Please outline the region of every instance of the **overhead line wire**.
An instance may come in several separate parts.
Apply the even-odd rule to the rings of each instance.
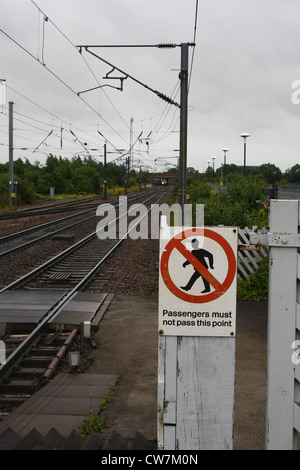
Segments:
[[[14,92],[18,94],[23,98],[27,100],[53,117],[62,123],[66,124],[77,130],[86,134],[86,136],[90,134],[86,132],[69,122],[52,113],[52,112],[43,107],[24,95],[8,85],[6,86]],[[51,126],[51,124],[44,123],[41,121],[36,120],[36,119],[29,116],[27,116],[27,118],[41,123],[46,125]],[[60,126],[52,123],[52,127],[57,127],[55,128],[60,129]],[[19,114],[22,115],[22,114],[15,111],[15,114]],[[91,135],[90,135],[90,137],[95,137]],[[105,139],[104,135],[102,137]],[[8,109],[4,107],[6,110]],[[98,145],[98,143],[95,144]]]
[[[85,58],[78,50],[76,46],[62,31],[51,19],[47,16],[48,19],[51,23],[59,32],[72,46],[80,55],[82,59],[85,63],[94,78],[99,86],[100,86],[100,82],[90,66],[88,62]],[[128,124],[122,116],[106,93],[105,90],[101,90],[104,94],[118,115],[127,127],[129,128]],[[31,0],[31,1],[40,12],[46,17],[46,15],[34,1],[35,0]]]
[[[194,31],[193,41],[194,47],[193,47],[191,63],[190,70],[189,78],[188,91],[189,91],[191,79],[191,76],[193,67],[195,50],[196,42],[197,27],[198,13],[198,0],[196,0],[195,14]]]
[[[29,51],[4,31],[1,28],[0,31],[10,39],[29,55],[40,63],[58,80],[65,86],[74,94],[78,97],[94,112],[116,133],[125,141],[122,137],[103,117],[79,95],[76,91],[63,80],[54,72],[42,62],[38,59]],[[49,17],[44,14],[44,13],[33,0],[31,1],[35,6],[44,16],[44,20],[50,21],[51,23],[70,44],[78,51],[77,47],[73,43],[56,25]],[[88,67],[90,71],[99,85],[99,81],[93,72],[91,68],[81,53],[81,56]],[[128,128],[128,124],[126,122],[118,112],[116,108],[115,109],[120,117]],[[196,17],[197,15],[197,6],[196,8]],[[151,47],[158,47],[156,45]],[[136,45],[131,47],[137,47]],[[141,47],[146,47],[146,46],[139,46]],[[127,45],[122,47],[128,47]],[[114,106],[112,102],[110,103]],[[147,47],[150,47],[149,44]],[[197,5],[198,7],[198,0]],[[196,28],[196,21],[195,26]]]
[[[39,63],[50,73],[59,81],[65,86],[75,95],[83,102],[98,116],[117,134],[127,143],[125,139],[103,118],[100,113],[99,113],[88,103],[71,87],[54,72],[48,67],[44,64],[29,51],[17,41],[2,29],[0,29],[0,33],[1,32],[7,37],[11,40],[25,52],[36,61]]]

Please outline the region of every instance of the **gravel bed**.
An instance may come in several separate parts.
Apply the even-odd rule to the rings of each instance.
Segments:
[[[95,219],[72,228],[72,231],[61,232],[73,236],[72,242],[65,240],[53,240],[50,238],[26,249],[1,257],[0,286],[3,287],[11,283],[18,278],[21,277],[30,271],[41,265],[83,238],[88,235],[96,229],[97,220]]]
[[[101,275],[109,280],[101,282],[101,292],[130,295],[157,295],[158,291],[159,244],[159,240],[133,240],[129,239],[123,241],[116,251],[101,270]],[[93,285],[97,284],[97,280],[89,286],[89,290],[93,290]],[[94,290],[100,290],[96,286]]]

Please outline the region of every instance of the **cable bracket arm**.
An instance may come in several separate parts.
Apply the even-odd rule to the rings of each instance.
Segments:
[[[106,60],[101,57],[90,50],[89,51],[89,46],[84,46],[84,47],[86,51],[92,55],[105,63],[111,67],[112,67],[112,70],[105,75],[107,76],[102,78],[119,78],[123,80],[126,78],[129,78],[141,85],[145,88],[154,93],[160,98],[166,101],[171,104],[176,106],[180,108],[180,105],[162,93],[158,91],[153,89],[127,73],[123,71]],[[123,76],[125,77],[108,77],[109,74],[115,70],[116,70],[125,75]],[[76,46],[79,47],[80,54],[82,52],[82,48],[83,46]]]

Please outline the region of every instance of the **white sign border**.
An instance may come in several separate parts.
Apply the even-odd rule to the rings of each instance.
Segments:
[[[180,299],[169,290],[162,277],[161,268],[161,258],[166,246],[173,237],[184,231],[191,230],[191,227],[170,227],[162,225],[161,229],[160,246],[159,290],[159,300],[158,304],[159,308],[158,329],[160,335],[169,336],[195,336],[218,337],[235,337],[236,333],[236,313],[237,281],[237,273],[235,272],[234,279],[229,288],[218,298],[209,302],[197,303],[193,303]],[[200,231],[206,229],[216,232],[224,238],[229,244],[233,251],[237,265],[238,227],[221,227],[198,227],[193,229]],[[213,274],[218,278],[218,273],[217,263],[215,263],[215,269]],[[204,239],[204,249],[205,247],[205,237]]]

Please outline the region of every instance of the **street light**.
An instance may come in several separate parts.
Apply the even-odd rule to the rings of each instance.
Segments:
[[[211,158],[213,162],[213,185],[214,183],[214,161],[216,157],[211,157]]]
[[[244,175],[245,177],[246,169],[246,140],[248,136],[249,138],[250,134],[244,133],[239,135],[244,139]]]
[[[226,166],[226,154],[229,149],[228,148],[224,148],[222,149],[224,153],[224,162],[223,169],[224,181],[224,185],[225,187],[225,182]]]

